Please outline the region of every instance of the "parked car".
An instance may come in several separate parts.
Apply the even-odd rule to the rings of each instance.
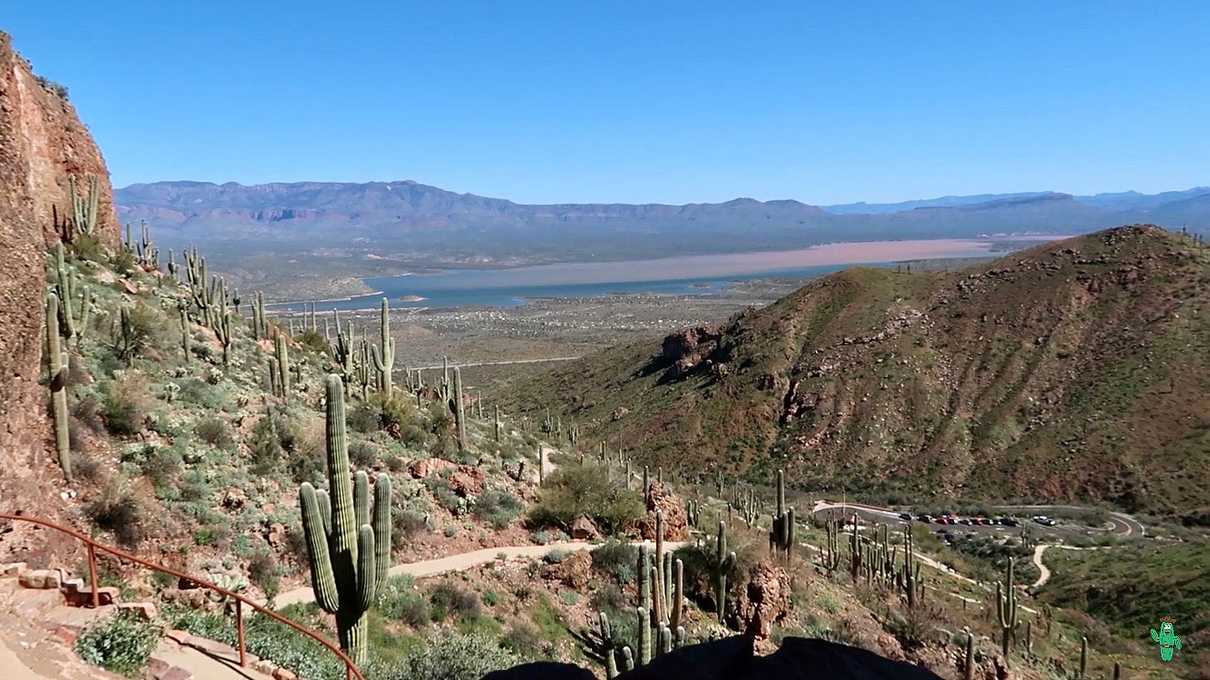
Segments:
[[[1053,526],[1057,525],[1057,521],[1052,518],[1046,516],[1038,515],[1040,516],[1035,516],[1031,519],[1036,523],[1045,526]]]
[[[1020,526],[1020,523],[1017,519],[1009,517],[1004,519],[1002,523],[1004,526],[1015,527]]]
[[[924,514],[926,515],[921,515],[917,516],[917,521],[928,523],[932,523],[935,519],[930,515]]]
[[[905,512],[899,514],[898,517],[902,520],[906,521],[910,521],[913,519],[910,513]]]
[[[968,526],[972,525],[973,521],[971,518],[961,518],[956,523]]]

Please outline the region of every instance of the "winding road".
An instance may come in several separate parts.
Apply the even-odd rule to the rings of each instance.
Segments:
[[[855,512],[863,519],[869,521],[883,521],[889,518],[900,522],[899,512],[887,508],[852,502],[838,503],[822,500],[816,502],[812,510],[813,516],[828,511],[842,510],[845,515]],[[1112,534],[1123,537],[1146,536],[1145,526],[1135,518],[1125,513],[1108,511],[1108,520],[1113,525]],[[988,507],[988,509],[1003,512],[1045,512],[1057,510],[1074,511],[1088,511],[1092,508],[1070,505],[1001,505]],[[1003,532],[1016,529],[1012,527],[995,525],[956,525],[961,531]]]

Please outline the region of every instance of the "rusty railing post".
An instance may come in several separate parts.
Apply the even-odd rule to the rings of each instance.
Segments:
[[[87,543],[87,547],[89,570],[89,576],[91,592],[91,605],[94,609],[99,607],[99,595],[97,577],[95,546],[91,543]]]
[[[236,599],[235,615],[237,620],[238,650],[239,650],[239,663],[241,667],[246,666],[246,657],[245,634],[244,622],[242,614],[242,600]]]

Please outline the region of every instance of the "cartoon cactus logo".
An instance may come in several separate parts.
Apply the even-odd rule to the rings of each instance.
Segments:
[[[1180,650],[1182,646],[1180,638],[1175,634],[1174,623],[1170,618],[1161,618],[1158,632],[1155,628],[1150,629],[1151,640],[1159,645],[1159,651],[1161,660],[1165,662],[1172,661],[1174,650]]]

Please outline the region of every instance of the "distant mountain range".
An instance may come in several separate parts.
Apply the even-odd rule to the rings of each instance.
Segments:
[[[714,204],[567,204],[533,205],[469,194],[460,194],[411,181],[356,183],[305,182],[251,185],[181,181],[131,185],[115,192],[121,218],[128,222],[148,221],[166,242],[223,242],[278,248],[355,246],[449,252],[490,259],[524,255],[556,259],[569,256],[630,257],[800,247],[829,242],[892,239],[965,237],[1018,234],[1073,234],[1126,223],[1149,222],[1175,228],[1210,229],[1210,186],[1151,195],[1130,192],[1081,196],[1050,192],[953,196],[888,204],[851,204],[819,207],[792,200],[759,201],[745,197]]]

